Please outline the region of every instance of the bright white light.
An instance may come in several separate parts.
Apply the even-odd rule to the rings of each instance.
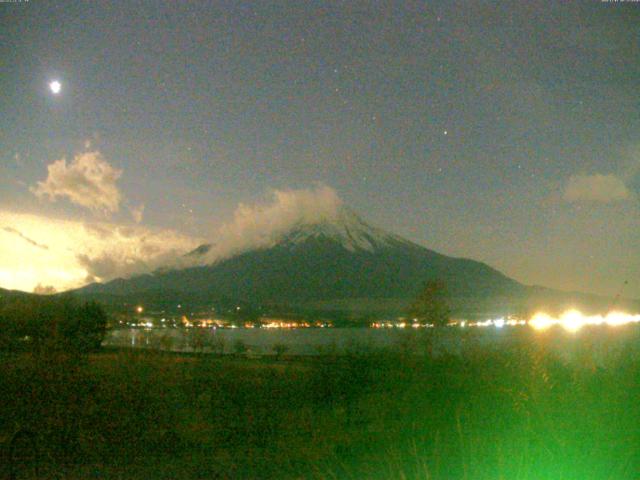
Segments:
[[[54,80],[49,83],[49,87],[52,93],[57,95],[58,94],[60,93],[61,89],[61,84],[58,80]]]
[[[580,329],[586,322],[586,320],[582,313],[576,310],[570,310],[561,315],[560,321],[562,325],[567,331],[574,332]]]
[[[529,325],[537,330],[544,330],[555,325],[559,325],[566,330],[570,332],[576,332],[584,326],[591,325],[598,325],[619,326],[631,323],[640,323],[640,314],[630,314],[615,311],[609,312],[606,316],[600,315],[585,315],[577,310],[573,309],[565,312],[556,319],[544,313],[538,313],[529,320]]]

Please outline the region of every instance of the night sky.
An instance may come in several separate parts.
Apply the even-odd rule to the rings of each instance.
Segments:
[[[624,286],[623,295],[640,298],[640,3],[586,2],[277,2],[55,2],[0,3],[0,288],[62,289],[140,269],[215,237],[220,226],[232,222],[239,203],[258,212],[277,201],[273,191],[288,192],[293,201],[301,195],[332,191],[368,221],[442,253],[482,260],[524,283],[614,295]],[[59,80],[60,92],[55,94],[49,85]]]

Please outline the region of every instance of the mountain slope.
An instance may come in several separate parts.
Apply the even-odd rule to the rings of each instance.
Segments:
[[[38,295],[34,294],[17,290],[11,290],[0,288],[0,302],[4,299],[25,298],[34,297]]]
[[[334,218],[325,218],[312,223],[300,223],[275,237],[267,246],[241,253],[230,258],[217,260],[213,264],[151,274],[127,279],[119,279],[103,284],[93,284],[78,290],[82,294],[114,299],[135,298],[161,298],[167,302],[187,302],[201,304],[221,299],[232,299],[256,305],[285,305],[300,306],[339,301],[362,299],[386,301],[394,299],[402,303],[414,298],[426,280],[437,279],[444,281],[450,294],[456,298],[512,297],[522,295],[525,287],[483,263],[466,259],[448,257],[368,225],[352,212],[343,208]],[[193,261],[204,260],[215,250],[215,245],[204,245],[187,255]]]

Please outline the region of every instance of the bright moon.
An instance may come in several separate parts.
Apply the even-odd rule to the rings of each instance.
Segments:
[[[61,90],[61,84],[59,81],[55,80],[51,82],[50,81],[49,87],[52,93],[55,94],[59,94]]]

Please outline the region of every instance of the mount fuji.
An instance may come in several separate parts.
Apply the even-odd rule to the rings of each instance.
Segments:
[[[79,289],[76,293],[111,303],[125,303],[141,301],[163,305],[187,304],[194,307],[214,304],[220,301],[239,302],[254,306],[279,307],[286,310],[401,312],[420,290],[427,280],[443,281],[455,306],[490,302],[492,306],[521,297],[528,288],[485,264],[477,261],[443,255],[370,225],[343,205],[334,214],[310,221],[302,220],[262,241],[261,247],[244,250],[223,258],[216,257],[216,244],[204,244],[185,255],[184,259],[193,266],[115,280],[103,284],[95,283]]]

